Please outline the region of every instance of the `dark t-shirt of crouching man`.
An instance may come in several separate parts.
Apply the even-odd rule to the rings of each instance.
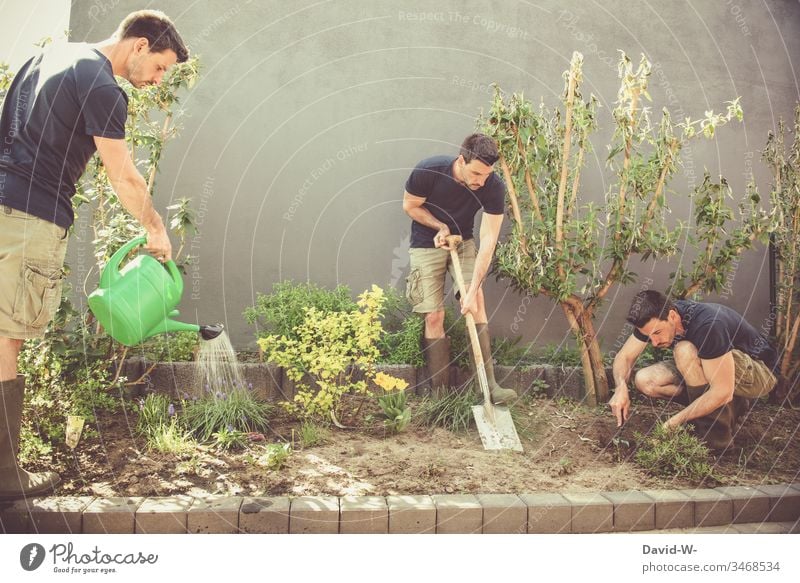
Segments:
[[[475,215],[482,208],[486,214],[500,215],[504,213],[505,186],[498,176],[492,173],[481,188],[473,191],[458,182],[453,175],[453,164],[457,158],[450,156],[436,156],[421,161],[414,169],[406,182],[405,189],[410,195],[427,198],[423,205],[435,218],[448,226],[452,235],[460,235],[465,240],[472,239]],[[437,231],[412,220],[412,228],[410,246],[414,248],[435,248],[434,237]]]
[[[767,339],[762,335],[739,314],[727,306],[714,303],[703,303],[686,300],[678,300],[674,302],[685,330],[684,336],[675,336],[675,343],[684,340],[691,342],[697,349],[700,358],[706,360],[719,358],[733,349],[737,349],[755,359],[762,361],[771,371],[775,372],[778,362],[778,355]],[[648,337],[634,328],[634,336],[644,342],[649,342]]]

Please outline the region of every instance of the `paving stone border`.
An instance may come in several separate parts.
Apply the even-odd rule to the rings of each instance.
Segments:
[[[414,496],[226,497],[193,498],[188,496],[140,498],[51,497],[0,503],[0,532],[10,534],[33,533],[46,534],[160,534],[193,533],[344,534],[522,534],[658,532],[697,528],[713,532],[800,533],[800,483],[747,487],[723,487],[711,489],[582,493],[480,494]]]

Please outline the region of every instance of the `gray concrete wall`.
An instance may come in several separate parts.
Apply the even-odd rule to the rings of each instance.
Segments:
[[[601,201],[610,176],[603,169],[617,85],[617,50],[623,49],[636,61],[643,52],[656,65],[650,88],[654,110],[669,104],[675,117],[699,117],[708,109],[720,110],[726,101],[741,95],[746,123],[721,129],[717,142],[695,144],[685,152],[685,166],[671,187],[681,196],[702,179],[703,169],[726,176],[739,196],[752,175],[766,195],[769,179],[758,152],[779,117],[789,118],[798,96],[797,58],[800,53],[800,3],[786,0],[743,0],[650,2],[543,0],[539,2],[446,0],[434,4],[421,1],[207,1],[190,3],[164,0],[157,6],[172,16],[193,52],[202,58],[202,79],[182,100],[188,113],[181,136],[169,145],[158,182],[156,204],[161,211],[177,197],[193,196],[203,231],[190,244],[199,262],[189,275],[182,310],[188,319],[225,322],[237,347],[253,346],[253,331],[241,317],[242,310],[280,279],[309,280],[330,286],[343,282],[358,292],[373,284],[402,287],[407,270],[410,223],[400,208],[404,181],[417,160],[433,154],[456,152],[461,139],[473,129],[477,114],[490,103],[492,81],[554,106],[563,87],[562,75],[575,49],[585,54],[585,93],[594,92],[603,104],[596,156],[589,160],[585,194]],[[525,300],[494,279],[485,285],[494,333],[512,336],[515,316],[524,339],[559,343],[569,337],[561,310],[545,299]],[[732,291],[720,297],[760,326],[768,320],[768,263],[763,249],[743,255],[731,281]],[[680,261],[689,262],[692,251],[686,247],[673,262],[635,266],[643,281],[613,290],[598,321],[606,350],[620,340],[630,297],[644,285],[663,288]],[[74,0],[71,19],[72,39],[96,41],[108,35],[125,14],[143,4],[130,1]],[[85,256],[89,216],[80,219],[71,256]],[[690,216],[689,203],[673,204],[675,220]]]

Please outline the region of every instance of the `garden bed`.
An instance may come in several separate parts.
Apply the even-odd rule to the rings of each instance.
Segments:
[[[130,496],[164,496],[184,494],[200,497],[210,494],[245,495],[374,495],[464,493],[520,493],[542,491],[588,492],[788,483],[797,481],[800,458],[797,429],[800,424],[800,412],[757,402],[735,438],[735,447],[719,458],[711,456],[712,477],[700,480],[649,475],[633,462],[638,432],[645,434],[678,407],[640,398],[635,401],[632,417],[621,432],[605,407],[590,408],[566,399],[528,396],[518,402],[514,410],[525,453],[495,453],[484,451],[474,426],[459,433],[412,423],[403,433],[387,435],[376,411],[364,411],[366,422],[359,430],[326,429],[319,444],[303,446],[300,424],[276,407],[265,435],[266,442],[288,443],[292,449],[281,468],[269,468],[258,461],[264,443],[254,442],[247,449],[225,452],[204,444],[181,456],[148,451],[145,440],[136,434],[137,408],[129,407],[126,413],[99,417],[94,436],[84,437],[73,454],[57,453],[53,462],[31,468],[58,470],[63,480],[57,495]],[[413,413],[423,405],[420,397],[409,399]]]

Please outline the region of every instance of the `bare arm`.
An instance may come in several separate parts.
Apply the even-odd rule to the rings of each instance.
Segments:
[[[423,207],[426,198],[413,195],[404,191],[403,204],[403,210],[413,220],[425,226],[438,231],[434,238],[434,244],[436,248],[441,247],[448,249],[446,242],[446,238],[451,234],[448,226],[434,217],[432,213]]]
[[[466,295],[462,302],[462,313],[470,311],[475,315],[478,307],[477,300],[478,292],[489,269],[499,236],[504,215],[496,215],[484,213],[481,220],[480,233],[480,246],[477,254],[471,283]]]
[[[717,359],[700,359],[704,374],[710,385],[709,389],[684,409],[674,415],[664,424],[668,427],[676,427],[694,419],[706,416],[732,400],[735,387],[735,364],[732,353],[730,351]]]
[[[122,205],[146,230],[148,235],[146,249],[157,258],[165,260],[171,259],[172,253],[171,244],[162,220],[160,216],[155,210],[145,181],[136,168],[130,156],[125,140],[98,137],[94,137],[95,144],[112,186]]]
[[[616,418],[618,428],[629,418],[630,402],[628,383],[635,363],[648,344],[640,340],[633,335],[631,335],[615,356],[612,367],[615,384],[614,394],[609,402],[612,412]]]

